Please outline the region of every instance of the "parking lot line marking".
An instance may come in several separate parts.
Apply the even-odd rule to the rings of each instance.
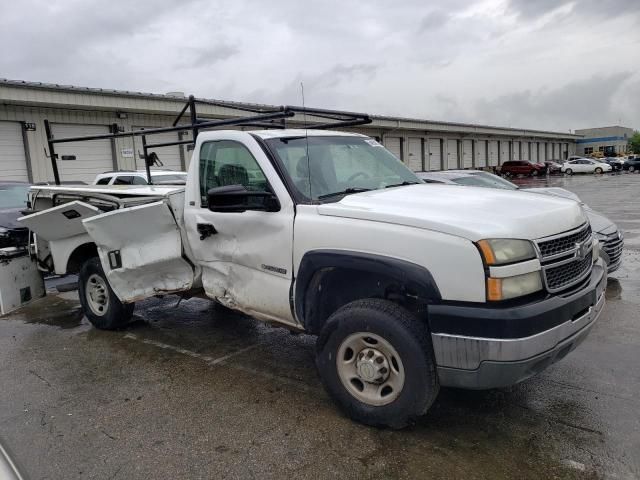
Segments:
[[[207,362],[211,365],[216,365],[224,362],[230,358],[234,357],[241,354],[254,349],[261,344],[254,344],[247,347],[240,349],[218,358],[212,360]]]
[[[236,356],[256,348],[260,345],[259,343],[248,346],[229,353],[220,357],[215,358],[210,356],[201,354],[193,351],[154,340],[139,338],[136,334],[128,333],[124,335],[124,337],[130,339],[139,341],[145,344],[152,345],[164,349],[169,350],[195,358],[201,359],[206,363],[213,366],[223,363],[229,359]]]
[[[261,345],[260,343],[254,344],[240,349],[223,356],[216,358],[207,355],[203,355],[193,351],[154,340],[141,338],[134,334],[130,333],[125,333],[124,338],[134,340],[145,344],[154,346],[162,349],[169,350],[201,360],[211,366],[221,365],[271,380],[278,381],[282,383],[287,384],[305,392],[316,392],[319,390],[312,387],[299,380],[259,370],[240,364],[226,364],[225,362],[229,359],[256,348]]]

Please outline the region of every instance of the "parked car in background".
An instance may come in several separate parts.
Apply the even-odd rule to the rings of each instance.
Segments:
[[[585,158],[580,158],[565,162],[562,166],[561,171],[569,175],[576,173],[586,173],[599,174],[612,171],[612,167],[609,164]]]
[[[540,163],[535,163],[528,161],[507,161],[502,166],[500,171],[502,175],[509,176],[525,175],[526,176],[537,176],[546,174],[547,165]]]
[[[28,229],[17,222],[17,220],[22,214],[21,212],[27,208],[28,193],[30,185],[22,182],[0,181],[0,248],[13,247],[22,247],[27,245],[28,239]]]
[[[545,165],[547,169],[547,173],[550,174],[557,174],[561,173],[562,162],[554,160],[549,160],[544,162]]]
[[[640,171],[640,157],[637,157],[631,158],[631,155],[630,158],[626,160],[624,164],[623,165],[623,169],[632,173],[639,171]]]
[[[498,188],[508,190],[520,190],[525,192],[543,194],[570,199],[580,203],[588,217],[592,230],[602,244],[602,249],[605,253],[603,257],[608,267],[608,273],[611,273],[619,268],[622,260],[622,253],[624,240],[622,234],[614,223],[602,214],[593,210],[574,193],[560,187],[544,187],[523,189],[505,179],[487,172],[476,170],[449,170],[434,172],[417,172],[418,177],[427,183],[439,183],[490,188]]]
[[[617,157],[605,157],[598,161],[600,161],[606,163],[612,167],[612,171],[620,171],[623,169],[624,161],[621,159]]]
[[[148,185],[146,170],[128,171],[122,170],[120,171],[112,171],[98,174],[94,180],[93,184],[100,185]],[[187,172],[167,170],[152,170],[151,175],[152,183],[158,185],[184,185],[186,181]]]

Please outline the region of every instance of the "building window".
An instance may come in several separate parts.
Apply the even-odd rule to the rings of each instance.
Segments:
[[[599,152],[604,152],[604,146],[599,146],[598,149]]]
[[[589,155],[593,153],[593,147],[585,147],[584,149],[584,153],[585,155]]]

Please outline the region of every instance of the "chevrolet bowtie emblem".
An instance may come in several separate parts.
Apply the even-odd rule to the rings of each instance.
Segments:
[[[587,242],[582,242],[584,243],[577,243],[575,244],[576,250],[576,256],[577,256],[579,260],[583,260],[586,256],[588,252],[588,249]]]

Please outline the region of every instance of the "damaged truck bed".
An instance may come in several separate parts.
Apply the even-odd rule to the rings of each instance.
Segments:
[[[102,264],[108,266],[105,273],[115,294],[124,303],[134,302],[157,294],[181,292],[192,289],[194,277],[193,263],[186,259],[179,223],[182,217],[184,202],[184,187],[126,186],[59,187],[57,186],[37,187],[37,193],[32,198],[33,213],[20,219],[20,223],[28,227],[37,235],[36,249],[49,251],[47,256],[40,255],[42,267],[58,274],[65,274],[74,269],[74,253],[96,249]],[[128,259],[123,265],[122,257]]]

